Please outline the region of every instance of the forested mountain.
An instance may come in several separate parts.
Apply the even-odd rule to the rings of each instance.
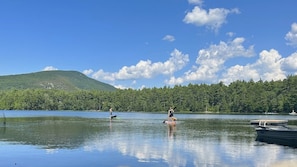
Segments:
[[[131,89],[111,91],[85,90],[72,91],[40,89],[12,90],[6,91],[0,91],[0,109],[5,110],[102,110],[107,111],[111,106],[116,111],[142,111],[146,112],[167,111],[170,106],[177,107],[176,112],[202,112],[225,113],[255,113],[274,112],[287,114],[293,110],[297,111],[297,76],[288,76],[284,81],[276,81],[266,82],[260,81],[256,82],[252,81],[236,81],[227,86],[222,83],[208,85],[206,84],[190,84],[186,86],[181,86],[157,88],[147,88],[140,90],[135,90]]]
[[[45,71],[33,73],[16,75],[0,76],[0,90],[23,89],[53,89],[69,91],[86,90],[99,90],[114,91],[117,89],[112,86],[98,81],[90,78],[83,74],[79,72],[75,71],[63,71],[58,70],[54,71]]]

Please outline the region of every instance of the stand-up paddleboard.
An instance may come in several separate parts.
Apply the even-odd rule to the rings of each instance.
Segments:
[[[163,123],[170,125],[176,125],[177,118],[175,117],[173,117],[173,113],[176,108],[175,106],[173,109],[171,107],[169,111],[168,109],[168,116],[169,116],[168,120],[164,120]]]
[[[118,116],[116,115],[112,115],[111,114],[110,119],[116,118]]]
[[[175,117],[171,117],[167,120],[164,120],[163,123],[170,125],[176,125],[176,122],[177,118]]]
[[[164,120],[163,123],[170,125],[176,125],[176,121],[170,121]]]

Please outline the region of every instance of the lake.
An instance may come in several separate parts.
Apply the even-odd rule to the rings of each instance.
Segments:
[[[114,112],[118,117],[110,121],[108,112],[57,111],[0,111],[0,167],[80,167],[84,166],[89,167],[107,166],[116,167],[168,167],[193,167],[240,166],[253,167],[288,166],[296,164],[297,149],[286,146],[255,141],[256,133],[253,126],[248,123],[251,119],[285,119],[295,121],[297,117],[286,115],[227,115],[205,114],[174,114],[178,119],[176,126],[169,126],[161,122],[166,118],[166,114],[126,112]],[[5,116],[7,125],[2,124]]]

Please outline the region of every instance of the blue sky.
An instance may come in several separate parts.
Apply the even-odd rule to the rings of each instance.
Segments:
[[[202,83],[211,84],[221,82],[228,84],[237,80],[271,81],[284,79],[288,75],[297,75],[297,69],[297,1],[293,0],[277,1],[264,1],[252,0],[248,1],[218,0],[132,0],[119,1],[90,0],[0,0],[0,75],[7,75],[28,73],[46,70],[73,70],[81,72],[94,79],[113,85],[118,88],[131,88],[136,89],[179,85],[198,84]]]

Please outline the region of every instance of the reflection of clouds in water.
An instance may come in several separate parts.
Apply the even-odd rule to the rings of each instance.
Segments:
[[[48,154],[53,154],[58,153],[58,149],[45,149],[47,155]]]
[[[274,145],[270,145],[270,147],[265,147],[267,146],[263,145],[261,149],[256,149],[255,147],[252,157],[253,155],[254,162],[256,162],[255,166],[259,167],[266,166],[270,166],[277,163],[278,161],[278,159],[282,153],[280,146]]]
[[[128,139],[112,138],[114,139],[106,138],[101,138],[99,137],[94,140],[85,143],[84,150],[87,151],[100,151],[102,152],[108,150],[117,150],[123,155],[127,156],[131,156],[137,158],[139,162],[161,162],[159,161],[167,162],[171,166],[186,166],[186,157],[181,156],[179,152],[174,151],[176,144],[174,141],[169,141],[165,138],[161,143],[158,139],[150,138],[146,139],[141,136],[131,137]]]
[[[279,154],[281,154],[281,148],[276,145],[271,151],[271,147],[264,147],[260,149],[256,148],[253,142],[247,142],[243,145],[238,143],[231,142],[226,138],[221,138],[220,144],[216,146],[216,142],[201,140],[201,139],[189,141],[184,144],[184,149],[185,149],[192,153],[194,160],[194,166],[204,166],[202,165],[211,166],[253,166],[257,167],[270,166],[270,164],[275,164],[278,160]]]
[[[194,166],[213,165],[218,162],[219,162],[220,156],[216,155],[216,150],[215,150],[217,146],[211,141],[207,141],[199,139],[195,140],[188,141],[185,143],[180,143],[183,145],[183,149],[187,150],[193,157],[193,162]],[[223,163],[220,164],[223,165]]]
[[[87,151],[98,151],[115,150],[126,156],[131,156],[137,158],[139,162],[166,162],[170,166],[179,166],[177,167],[187,166],[253,166],[257,167],[268,166],[278,163],[280,157],[283,153],[280,146],[263,144],[263,146],[255,145],[257,143],[248,140],[239,142],[233,141],[224,136],[218,139],[198,137],[195,139],[187,139],[182,136],[176,136],[173,138],[167,134],[162,137],[142,136],[145,134],[135,134],[131,135],[127,134],[127,135],[117,138],[112,135],[106,138],[98,137],[85,143],[84,150]],[[221,140],[218,142],[215,140]],[[291,157],[292,160],[295,157]]]

